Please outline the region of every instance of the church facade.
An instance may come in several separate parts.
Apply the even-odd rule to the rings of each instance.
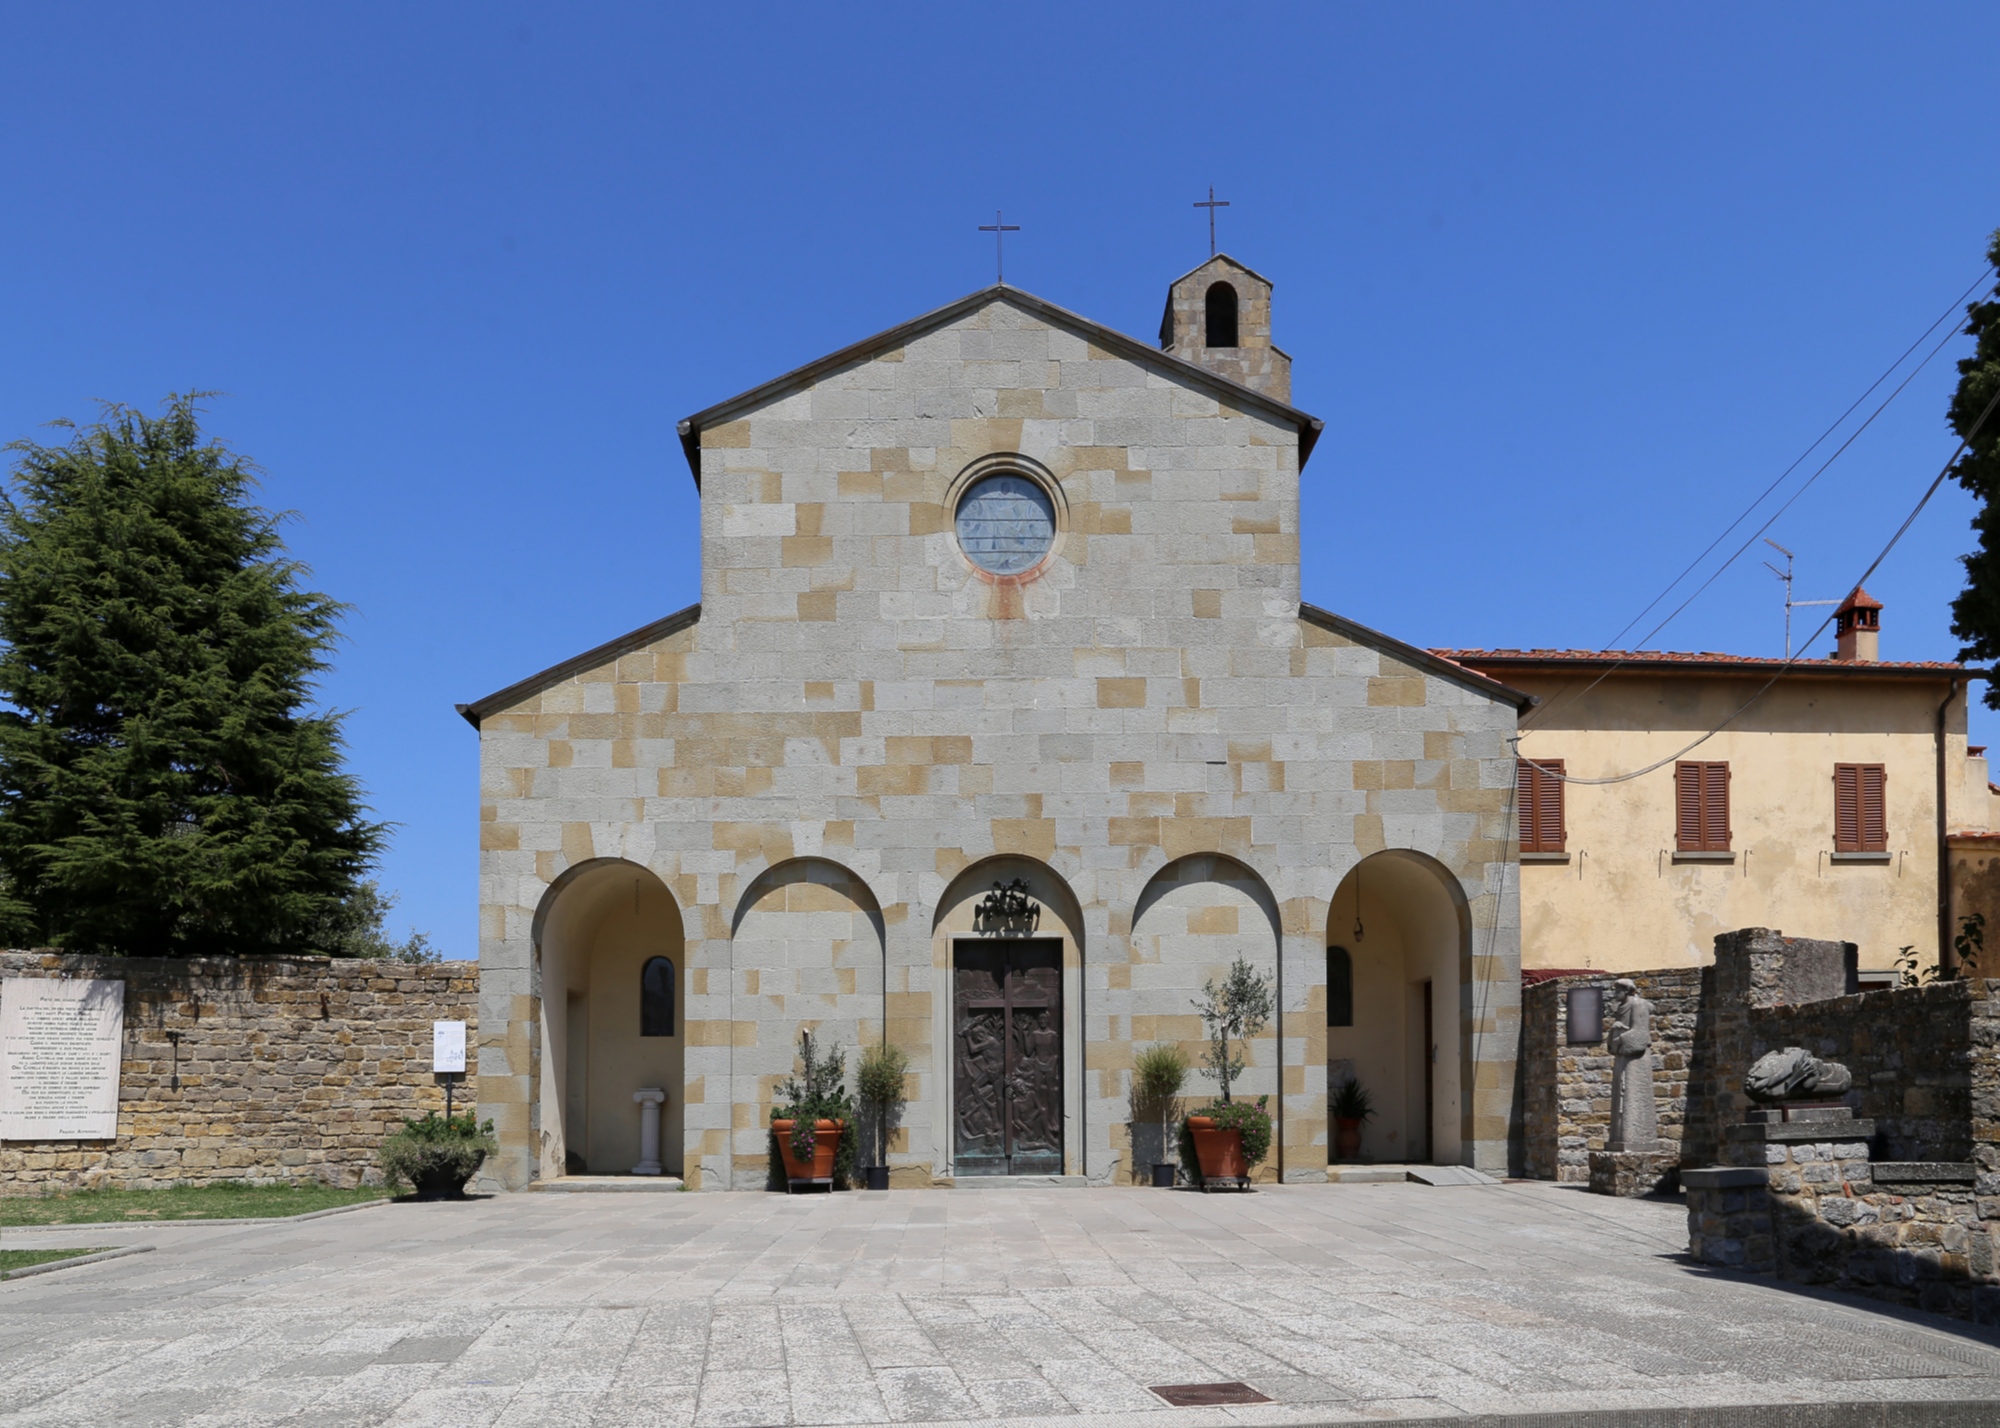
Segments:
[[[1237,1090],[1270,1098],[1279,1129],[1263,1175],[1311,1182],[1329,1173],[1329,1080],[1360,1079],[1376,1105],[1366,1157],[1506,1169],[1519,1010],[1518,870],[1511,849],[1517,693],[1502,682],[1300,602],[1300,478],[1322,424],[1289,405],[1290,360],[1271,343],[1269,282],[1222,255],[1173,283],[1157,348],[1004,285],[986,289],[698,413],[679,426],[701,501],[701,602],[465,707],[482,754],[479,1110],[499,1131],[494,1184],[627,1171],[639,1160],[639,1090],[665,1090],[662,1163],[696,1190],[765,1187],[770,1108],[806,1030],[846,1051],[888,1041],[909,1053],[908,1102],[887,1144],[892,1185],[928,1186],[999,1175],[1138,1184],[1154,1152],[1134,1120],[1132,1056],[1150,1042],[1204,1046],[1193,999],[1240,956],[1271,978],[1278,1004]]]

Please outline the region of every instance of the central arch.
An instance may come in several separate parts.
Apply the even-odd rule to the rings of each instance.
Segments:
[[[959,1176],[1086,1174],[1084,925],[1079,904],[1067,882],[1048,865],[1029,857],[1003,854],[966,867],[951,881],[933,917],[933,965],[942,994],[933,998],[933,1045],[941,1049],[923,1092],[940,1174]],[[1023,883],[1031,913],[1012,919],[983,915],[980,906],[997,884]],[[1020,1117],[990,1094],[997,1086],[1023,1100]],[[1007,1076],[1022,1071],[1019,1093]]]

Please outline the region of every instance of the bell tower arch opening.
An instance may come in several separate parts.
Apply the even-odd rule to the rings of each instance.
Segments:
[[[1204,346],[1211,348],[1234,348],[1238,346],[1239,328],[1239,299],[1235,288],[1227,282],[1217,282],[1208,287],[1205,297]]]

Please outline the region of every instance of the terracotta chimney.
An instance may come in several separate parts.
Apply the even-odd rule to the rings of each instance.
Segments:
[[[1836,610],[1837,647],[1834,658],[1841,661],[1873,662],[1878,660],[1879,617],[1883,606],[1858,586]]]

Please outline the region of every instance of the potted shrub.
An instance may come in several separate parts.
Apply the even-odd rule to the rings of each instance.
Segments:
[[[1220,1100],[1185,1117],[1180,1138],[1182,1162],[1198,1185],[1210,1190],[1212,1180],[1247,1188],[1250,1171],[1269,1152],[1271,1123],[1264,1096],[1254,1104],[1234,1101],[1231,1087],[1247,1066],[1247,1042],[1271,1021],[1273,984],[1239,955],[1219,988],[1212,978],[1205,983],[1203,997],[1193,1003],[1208,1031],[1209,1047],[1202,1060],[1219,1084]],[[1244,1055],[1232,1049],[1232,1040],[1243,1047]]]
[[[889,1186],[888,1150],[890,1137],[905,1101],[905,1079],[910,1061],[906,1052],[885,1042],[869,1049],[864,1055],[857,1072],[857,1088],[860,1100],[871,1111],[870,1120],[875,1130],[875,1160],[866,1170],[866,1185],[869,1190],[887,1190]]]
[[[832,1188],[847,1188],[853,1179],[855,1160],[853,1138],[845,1133],[854,1120],[854,1106],[846,1090],[844,1060],[839,1043],[833,1043],[821,1054],[810,1031],[802,1031],[799,1068],[778,1087],[771,1113],[772,1179],[782,1179],[788,1190],[800,1183],[826,1183]]]
[[[1174,1102],[1183,1086],[1190,1065],[1178,1044],[1157,1043],[1141,1050],[1134,1060],[1132,1137],[1136,1171],[1149,1166],[1152,1186],[1170,1188],[1176,1181],[1176,1166],[1167,1159],[1167,1130],[1173,1118]]]
[[[405,1119],[402,1126],[385,1138],[378,1152],[378,1161],[391,1188],[408,1183],[420,1199],[464,1198],[464,1187],[488,1155],[497,1151],[492,1122],[478,1123],[472,1112],[443,1118],[433,1110],[420,1119]]]
[[[1335,1154],[1340,1161],[1358,1160],[1364,1123],[1373,1116],[1372,1098],[1359,1080],[1351,1077],[1338,1088],[1331,1107],[1335,1125]]]

